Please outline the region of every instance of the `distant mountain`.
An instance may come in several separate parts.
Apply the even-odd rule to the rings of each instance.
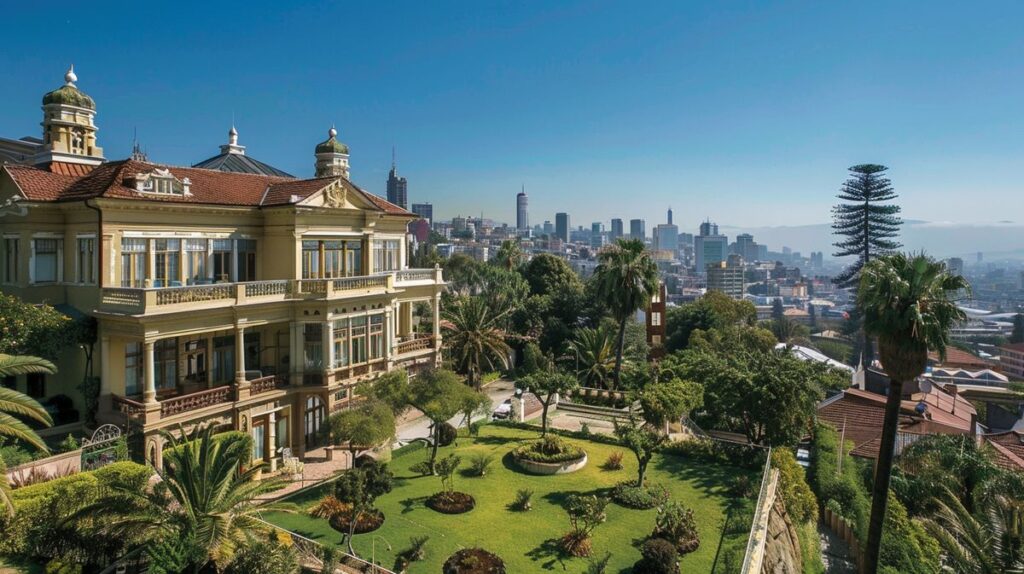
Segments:
[[[1024,224],[1006,220],[984,224],[969,224],[907,220],[903,226],[901,241],[906,251],[922,251],[939,258],[958,256],[972,262],[978,251],[983,253],[986,260],[1003,259],[1024,259]],[[749,228],[721,225],[720,231],[732,237],[739,233],[752,233],[756,242],[767,245],[771,251],[780,251],[784,245],[805,255],[812,251],[824,251],[827,259],[835,249],[831,246],[835,239],[829,223],[807,225],[762,227]]]

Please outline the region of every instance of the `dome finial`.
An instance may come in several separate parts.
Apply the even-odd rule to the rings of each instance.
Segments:
[[[72,62],[64,77],[66,82],[66,85],[74,87],[75,86],[74,82],[76,82],[78,78],[74,71],[74,66]]]
[[[330,128],[328,133],[330,138],[335,138],[337,135],[337,131],[333,123],[331,128]]]
[[[233,146],[237,145],[238,139],[238,133],[233,123],[229,131],[229,145]]]

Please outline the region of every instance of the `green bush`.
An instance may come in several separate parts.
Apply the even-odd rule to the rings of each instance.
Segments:
[[[634,481],[625,481],[616,485],[612,492],[612,499],[621,505],[630,508],[644,510],[654,508],[668,501],[670,494],[665,486],[659,484],[644,486],[637,486]]]
[[[699,546],[700,540],[694,516],[693,510],[687,508],[679,502],[670,500],[660,507],[656,519],[656,525],[651,537],[664,539],[673,544],[680,555],[684,555],[695,551]]]
[[[440,425],[437,441],[439,446],[443,447],[451,445],[456,439],[458,434],[456,428],[449,423],[445,422]]]
[[[632,570],[633,574],[676,574],[680,572],[678,565],[678,552],[673,544],[661,538],[653,538],[645,541],[641,549],[642,559],[635,563]]]
[[[72,451],[77,450],[80,446],[78,442],[73,435],[69,434],[57,445],[55,450],[59,453],[63,453]]]
[[[578,460],[584,456],[585,452],[580,448],[565,441],[556,435],[551,434],[540,440],[515,448],[512,455],[516,458],[541,463],[560,463]]]
[[[862,540],[866,539],[868,521],[870,514],[870,498],[861,478],[859,465],[849,454],[848,444],[840,451],[838,433],[830,426],[820,423],[815,427],[814,440],[811,451],[811,462],[810,483],[821,504],[834,510],[838,507],[838,514],[852,523],[858,536]],[[839,462],[842,456],[842,471],[839,473]]]
[[[806,522],[817,515],[817,500],[806,481],[804,470],[797,462],[794,453],[787,449],[777,449],[772,452],[772,466],[779,470],[779,479],[778,488],[783,501],[789,514],[796,522],[801,523]]]
[[[92,538],[63,522],[79,509],[94,500],[101,488],[117,485],[140,489],[146,485],[152,471],[146,466],[128,462],[115,462],[95,471],[83,472],[14,490],[11,497],[16,511],[15,515],[0,518],[0,553],[38,560],[100,564],[119,555],[130,541],[112,537]]]
[[[879,563],[903,574],[936,574],[941,571],[940,559],[941,549],[937,540],[927,533],[922,525],[908,516],[906,509],[890,490],[879,555]]]
[[[734,443],[730,443],[704,438],[693,438],[668,443],[660,449],[663,454],[678,456],[706,462],[731,466],[739,466],[751,469],[763,469],[767,450]]]

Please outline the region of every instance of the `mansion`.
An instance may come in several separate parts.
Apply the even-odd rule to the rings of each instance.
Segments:
[[[444,283],[439,269],[407,269],[406,227],[417,216],[356,186],[349,180],[349,150],[332,127],[327,140],[315,146],[315,178],[299,179],[247,155],[233,126],[220,154],[187,168],[153,163],[137,150],[129,159],[107,161],[98,145],[95,102],[79,88],[72,68],[63,86],[43,96],[42,138],[0,139],[0,290],[32,303],[49,303],[69,315],[95,317],[98,331],[91,371],[101,381],[97,419],[132,431],[134,449],[155,465],[162,464],[162,431],[203,422],[248,433],[254,438],[254,458],[275,466],[286,448],[298,456],[325,443],[328,415],[351,404],[354,385],[394,369],[414,370],[436,366],[440,360],[439,305]],[[79,388],[87,369],[83,350],[71,347],[58,361],[59,374],[21,376],[2,381],[53,408],[84,412],[86,402]],[[55,416],[58,434],[81,428],[83,422]]]

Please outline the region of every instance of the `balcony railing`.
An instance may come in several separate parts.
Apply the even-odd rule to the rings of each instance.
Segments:
[[[434,338],[431,334],[425,336],[418,336],[411,340],[399,342],[395,347],[395,355],[401,355],[434,348]]]
[[[137,418],[143,416],[145,411],[145,407],[142,403],[123,397],[116,395],[112,395],[114,409],[129,418]]]
[[[135,314],[183,310],[193,310],[197,305],[204,308],[293,299],[316,299],[353,296],[359,294],[383,293],[394,288],[398,284],[404,284],[440,281],[440,271],[436,269],[410,269],[365,276],[317,279],[281,280],[269,280],[233,283],[223,283],[157,288],[104,287],[101,296],[101,308],[108,311]]]
[[[255,395],[274,390],[284,385],[284,381],[275,375],[269,375],[249,381],[250,385],[250,395]]]
[[[160,401],[161,411],[161,418],[220,404],[227,403],[233,400],[234,390],[232,386],[227,385]]]

